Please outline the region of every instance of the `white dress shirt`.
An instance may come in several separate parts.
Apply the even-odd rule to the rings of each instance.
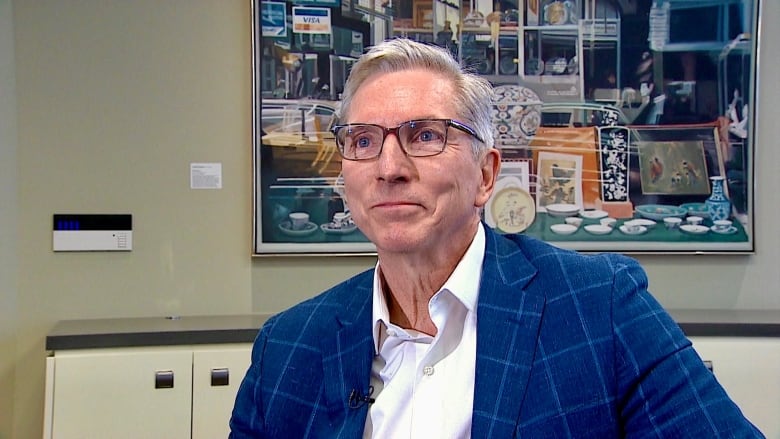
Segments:
[[[476,311],[482,263],[484,258],[485,234],[481,223],[473,240],[463,257],[442,287],[429,301],[428,310],[438,331],[435,337],[409,329],[400,328],[390,322],[388,307],[381,286],[378,263],[374,278],[373,295],[373,324],[376,355],[372,363],[371,384],[374,388],[373,396],[376,400],[370,406],[363,438],[469,438],[472,418],[476,351]]]

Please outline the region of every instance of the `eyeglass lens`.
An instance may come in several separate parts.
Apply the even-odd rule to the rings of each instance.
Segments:
[[[409,155],[417,157],[435,155],[442,152],[446,143],[448,124],[446,120],[420,120],[406,122],[394,128],[385,128],[377,125],[363,124],[353,124],[342,127],[337,133],[337,140],[343,156],[348,159],[357,160],[374,158],[380,154],[387,135],[394,133],[397,137],[403,150]]]

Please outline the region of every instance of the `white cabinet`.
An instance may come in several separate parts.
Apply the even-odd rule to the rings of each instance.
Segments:
[[[229,431],[228,425],[238,388],[250,364],[251,344],[229,348],[217,346],[210,348],[201,348],[193,351],[192,415],[192,439],[203,439],[226,438]]]
[[[710,362],[715,376],[747,418],[763,432],[767,438],[780,439],[780,364],[780,338],[772,337],[725,337],[702,336],[698,337],[689,337],[695,349],[704,361]]]
[[[251,344],[229,344],[223,345],[85,349],[56,351],[47,361],[46,398],[44,437],[57,439],[110,437],[115,438],[227,438],[229,419],[237,389],[250,362]]]

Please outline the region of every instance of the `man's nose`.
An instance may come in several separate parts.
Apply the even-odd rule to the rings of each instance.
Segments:
[[[394,181],[400,179],[408,178],[411,167],[411,162],[410,158],[406,153],[402,146],[395,132],[385,138],[381,153],[378,158],[379,172],[379,177],[388,181]]]

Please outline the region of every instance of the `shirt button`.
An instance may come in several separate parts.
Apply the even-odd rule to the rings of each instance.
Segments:
[[[434,367],[430,366],[425,366],[423,369],[423,374],[427,376],[429,376],[433,375],[434,371]]]

